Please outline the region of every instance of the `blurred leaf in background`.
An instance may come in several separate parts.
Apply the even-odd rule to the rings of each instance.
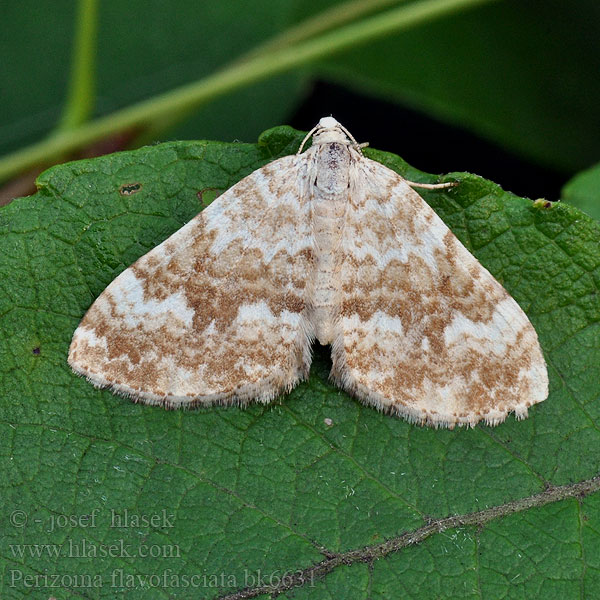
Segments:
[[[596,163],[600,155],[600,111],[596,110],[600,89],[600,47],[596,33],[600,20],[600,5],[593,0],[565,4],[556,0],[540,4],[510,0],[420,1],[368,0],[344,2],[258,0],[249,11],[246,3],[224,0],[215,4],[184,1],[174,4],[133,0],[125,5],[113,0],[83,1],[81,6],[98,15],[97,52],[96,115],[106,115],[206,77],[228,67],[274,37],[280,40],[268,53],[275,67],[269,72],[182,110],[180,105],[169,107],[134,132],[134,142],[170,139],[254,140],[264,128],[286,121],[306,130],[321,116],[332,113],[362,138],[378,147],[393,149],[418,145],[425,135],[406,126],[405,120],[370,108],[369,99],[383,99],[429,116],[441,123],[435,144],[428,144],[429,154],[446,159],[446,167],[421,163],[429,170],[476,169],[478,162],[456,146],[463,144],[474,158],[482,154],[477,140],[489,140],[508,153],[527,161],[530,184],[513,180],[514,163],[497,163],[506,180],[491,169],[483,174],[535,197],[546,194],[554,200],[560,196],[560,186],[578,171]],[[60,120],[66,93],[76,17],[75,3],[46,4],[29,1],[3,6],[2,72],[3,92],[0,96],[0,153],[5,154],[40,139]],[[396,12],[429,15],[396,32],[359,34],[353,27]],[[276,68],[279,55],[308,40],[327,42],[307,59],[299,56],[296,66]],[[355,93],[333,104],[326,93],[310,97],[316,80],[339,84]],[[474,138],[455,137],[442,126],[444,122],[473,134]],[[308,21],[310,26],[296,38],[289,30]],[[386,143],[372,136],[385,130]],[[345,40],[331,35],[344,29]],[[537,188],[534,168],[540,169]],[[597,204],[585,207],[594,214]],[[458,153],[461,165],[451,161]],[[310,113],[302,108],[309,102]]]
[[[600,164],[597,164],[592,167],[581,172],[571,179],[563,188],[563,197],[569,203],[579,207],[589,214],[600,218]]]
[[[182,0],[175,3],[134,0],[125,4],[114,0],[102,0],[98,6],[97,81],[97,114],[106,114],[210,74],[292,23],[291,11],[295,2],[288,1],[256,0],[248,12],[246,3],[227,1],[213,3]],[[61,115],[68,81],[77,5],[75,2],[47,3],[26,0],[22,3],[6,3],[3,9],[4,34],[2,39],[3,73],[4,86],[0,101],[0,150],[2,154],[36,140],[50,131]],[[284,80],[265,83],[239,93],[239,97],[222,98],[205,114],[194,115],[175,135],[215,139],[254,139],[266,126],[283,121],[293,105],[298,91],[298,75],[290,75]]]

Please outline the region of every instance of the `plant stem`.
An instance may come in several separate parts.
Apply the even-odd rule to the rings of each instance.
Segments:
[[[79,126],[87,120],[94,109],[95,101],[96,74],[95,61],[97,37],[98,5],[97,0],[79,0],[71,70],[66,103],[61,119],[56,129],[58,131],[72,130]]]
[[[351,0],[344,3],[335,5],[300,23],[287,29],[264,43],[259,45],[231,63],[229,67],[245,63],[262,55],[278,51],[295,44],[302,42],[323,32],[341,26],[362,16],[392,4],[399,4],[408,0]],[[166,130],[171,129],[184,120],[196,110],[195,106],[185,111],[173,112],[163,118],[152,123],[133,140],[134,144],[141,145],[148,143],[157,138]]]
[[[293,45],[276,52],[260,55],[252,59],[236,64],[205,78],[150,99],[138,103],[70,130],[60,129],[44,140],[0,159],[0,180],[64,153],[124,130],[151,125],[155,120],[164,118],[172,112],[185,111],[244,86],[358,45],[425,22],[475,6],[489,4],[498,0],[424,0],[388,11],[332,31],[300,44]]]
[[[257,56],[278,50],[303,41],[323,32],[345,24],[365,14],[393,4],[398,4],[407,0],[353,0],[342,4],[338,4],[296,25],[289,28],[243,56],[239,62],[246,61]]]

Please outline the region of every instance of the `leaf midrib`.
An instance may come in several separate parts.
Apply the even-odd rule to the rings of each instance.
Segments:
[[[493,520],[532,508],[563,500],[575,496],[584,497],[600,490],[600,475],[571,484],[555,487],[550,485],[542,492],[476,511],[433,520],[425,525],[389,539],[382,543],[366,546],[360,549],[335,552],[329,550],[266,511],[256,504],[246,500],[239,492],[219,484],[195,471],[170,461],[162,460],[135,447],[119,441],[118,446],[142,456],[155,466],[159,463],[184,472],[188,475],[220,492],[234,497],[246,508],[260,512],[263,516],[306,542],[319,553],[326,557],[323,561],[312,565],[302,570],[297,569],[298,576],[292,579],[289,587],[266,586],[253,588],[246,588],[233,594],[218,596],[219,600],[239,600],[255,597],[262,594],[278,594],[294,587],[299,587],[302,582],[325,576],[339,566],[352,564],[358,562],[372,562],[413,544],[420,543],[432,535],[455,527],[486,524]],[[39,423],[12,423],[2,419],[2,422],[10,426],[40,427],[47,430],[58,431],[71,435],[74,433],[93,442],[115,443],[114,439],[85,435],[67,428]],[[350,460],[367,477],[377,483],[381,483],[377,478],[330,440],[320,437],[337,453],[345,459]],[[404,502],[407,506],[421,514],[423,514],[398,494],[383,486],[387,493]],[[296,414],[284,405],[288,412],[298,421],[307,426]]]
[[[371,563],[409,546],[420,543],[434,534],[458,527],[485,525],[491,521],[533,508],[540,507],[573,497],[583,498],[600,491],[600,475],[577,483],[549,488],[540,493],[479,511],[435,520],[418,529],[406,532],[379,544],[367,546],[359,550],[352,550],[340,553],[333,553],[321,562],[297,572],[287,580],[283,579],[279,585],[267,585],[251,588],[245,588],[234,593],[218,596],[215,600],[244,600],[266,594],[277,595],[294,588],[300,587],[305,581],[309,581],[326,576],[339,566],[344,565],[348,566],[357,563]]]

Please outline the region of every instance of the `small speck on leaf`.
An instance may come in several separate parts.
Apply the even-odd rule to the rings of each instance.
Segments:
[[[548,209],[552,208],[555,203],[544,198],[540,198],[538,199],[537,199],[533,202],[533,206],[537,208],[543,208]]]
[[[128,184],[124,184],[120,186],[119,191],[121,195],[126,196],[132,195],[136,193],[142,189],[142,183],[130,183]]]
[[[35,347],[32,349],[32,353],[35,355],[39,355],[41,351],[39,347]]]
[[[203,208],[207,207],[210,204],[221,194],[222,190],[218,188],[213,187],[209,187],[198,191],[197,196],[201,203]]]

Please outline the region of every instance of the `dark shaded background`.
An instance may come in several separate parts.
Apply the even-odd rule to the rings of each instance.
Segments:
[[[518,195],[534,199],[544,197],[550,200],[559,200],[561,187],[573,176],[575,172],[554,170],[527,160],[460,127],[452,125],[394,103],[359,94],[341,86],[317,80],[289,120],[290,125],[301,130],[308,130],[322,117],[330,114],[347,127],[359,142],[367,141],[374,148],[399,154],[411,165],[421,170],[432,173],[444,173],[454,171],[469,171],[498,183],[504,188]]]

